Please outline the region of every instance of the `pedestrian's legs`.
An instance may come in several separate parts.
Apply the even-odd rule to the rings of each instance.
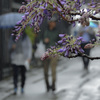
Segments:
[[[85,65],[84,67],[86,67],[84,68],[88,70],[89,61],[91,61],[87,58],[85,58],[85,63],[84,61]],[[85,52],[89,57],[90,53],[90,49],[86,49],[88,50],[85,50]]]
[[[84,66],[84,70],[85,68],[85,57],[82,57],[83,62]]]
[[[86,57],[86,66],[88,70],[89,61],[88,57],[87,59]]]
[[[18,77],[19,70],[19,66],[13,65],[13,77],[14,87],[14,91],[16,95],[17,89]]]
[[[18,74],[19,70],[18,72],[18,66],[14,65],[13,66],[13,76],[14,88],[17,88],[18,78]]]
[[[57,61],[57,57],[53,58],[51,58],[51,64],[52,76],[52,90],[55,91],[55,87],[56,77],[56,71]]]
[[[90,56],[90,49],[87,50],[87,55]],[[87,58],[87,67],[89,64],[90,60]]]
[[[48,92],[50,88],[48,76],[49,64],[49,59],[48,59],[43,62],[44,66],[44,76],[46,85],[47,91]]]
[[[26,70],[25,66],[20,66],[21,71],[20,69],[21,73],[21,88],[24,88],[26,76],[25,73],[26,75]]]

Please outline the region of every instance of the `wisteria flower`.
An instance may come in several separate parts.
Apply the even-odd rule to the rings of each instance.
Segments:
[[[95,46],[93,44],[89,43],[87,44],[86,44],[84,48],[87,49],[93,48]]]

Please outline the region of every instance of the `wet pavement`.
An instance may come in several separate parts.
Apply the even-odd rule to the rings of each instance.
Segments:
[[[43,70],[42,68],[38,69],[35,69],[29,73],[28,72],[27,78],[25,90],[25,92],[22,96],[22,94],[20,94],[20,88],[18,89],[18,93],[15,97],[14,95],[6,96],[6,98],[0,100],[100,100],[100,65],[100,60],[91,61],[89,67],[89,72],[83,70],[83,67],[81,58],[68,59],[64,58],[60,58],[60,60],[58,64],[57,71],[57,89],[54,93],[51,91],[48,93],[46,93],[45,84],[44,85],[43,74]],[[11,92],[13,87],[12,80],[9,81],[9,86],[7,86],[7,82],[5,81],[1,82],[0,87],[4,86],[9,87],[10,90],[7,92]],[[91,55],[98,56],[100,56],[100,47],[96,48],[95,47],[93,51],[92,49]],[[3,93],[0,88],[0,99],[1,97],[1,93]]]

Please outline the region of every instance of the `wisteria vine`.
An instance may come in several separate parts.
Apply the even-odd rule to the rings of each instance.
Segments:
[[[30,27],[34,27],[34,31],[37,32],[41,31],[40,30],[39,28],[42,23],[44,18],[47,17],[49,19],[51,19],[53,15],[53,14],[57,13],[59,16],[59,18],[64,20],[74,25],[75,25],[76,21],[77,22],[84,26],[89,26],[89,19],[96,20],[100,20],[100,17],[96,17],[97,14],[100,14],[100,4],[99,0],[91,0],[91,2],[87,4],[87,6],[84,10],[84,5],[86,5],[86,4],[85,0],[25,0],[27,1],[22,3],[24,4],[20,7],[19,12],[20,13],[24,13],[24,16],[22,16],[22,20],[17,23],[14,30],[13,31],[12,35],[16,35],[16,42],[19,39],[23,32],[23,31],[27,25],[28,24],[30,24]],[[67,36],[64,34],[60,34],[61,40],[56,43],[59,44],[54,47],[49,48],[45,54],[46,56],[43,58],[42,56],[42,59],[46,58],[51,55],[55,56],[56,55],[61,55],[65,57],[72,58],[70,57],[75,57],[79,55],[84,56],[86,56],[80,45],[82,41],[82,39],[83,38],[79,37],[77,39],[71,36]],[[86,49],[88,47],[95,47],[93,46],[98,45],[97,41],[95,44],[91,44],[91,43],[86,45]],[[81,16],[78,18],[74,17],[78,15]],[[100,36],[100,31],[98,35]]]
[[[84,51],[81,47],[81,43],[84,42],[83,38],[81,37],[74,38],[73,36],[69,36],[64,34],[59,34],[59,37],[62,39],[60,40],[55,44],[57,45],[47,49],[47,53],[46,51],[45,53],[41,58],[41,60],[45,60],[47,58],[51,56],[53,57],[57,56],[61,56],[69,58],[74,58],[79,56],[83,56],[88,58],[92,60],[96,59],[100,59],[100,57],[89,57],[88,55],[84,54]],[[89,42],[91,43],[86,44],[84,48],[87,49],[93,48],[95,46],[100,45],[100,43],[98,41],[94,42],[94,39]]]

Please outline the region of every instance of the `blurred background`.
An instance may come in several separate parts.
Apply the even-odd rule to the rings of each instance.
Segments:
[[[9,64],[9,53],[7,47],[8,49],[8,43],[9,37],[11,33],[11,28],[5,28],[6,26],[2,28],[0,28],[0,66],[1,64],[0,69],[0,80],[1,80],[5,77],[10,75],[11,71],[11,68]],[[0,0],[0,15],[12,12],[18,12],[19,7],[20,7],[23,0]]]
[[[8,48],[12,30],[16,22],[17,21],[21,19],[22,15],[17,12],[24,1],[25,0],[0,0],[0,100],[14,100],[12,99],[19,100],[27,100],[27,99],[31,100],[35,98],[35,100],[61,100],[65,100],[64,98],[68,99],[69,100],[98,100],[100,99],[100,74],[99,76],[100,70],[100,62],[99,60],[93,61],[89,61],[86,59],[82,58],[82,59],[78,58],[74,59],[70,59],[64,58],[62,57],[57,60],[58,64],[57,65],[57,89],[55,93],[53,95],[52,93],[48,95],[47,94],[43,94],[45,91],[44,79],[43,70],[44,65],[42,61],[40,60],[40,56],[43,54],[45,46],[48,46],[46,42],[45,44],[44,41],[48,41],[48,39],[45,39],[46,35],[45,36],[46,32],[44,31],[48,30],[48,27],[50,24],[47,19],[45,19],[40,27],[41,31],[38,33],[34,33],[34,28],[30,28],[28,25],[26,29],[25,28],[25,32],[29,38],[31,42],[32,46],[32,59],[30,65],[30,70],[27,71],[26,89],[26,93],[24,96],[20,95],[18,95],[15,99],[15,96],[12,96],[13,88],[13,80],[12,82],[13,71],[10,57],[10,53]],[[91,41],[88,39],[93,39],[94,37],[97,41],[96,35],[99,30],[100,32],[100,21],[94,21],[90,20],[90,26],[85,28],[80,25],[80,24],[76,23],[76,26],[74,27],[70,24],[62,20],[58,23],[58,15],[55,15],[56,21],[56,28],[60,33],[64,33],[70,35],[72,35],[76,37],[81,35],[82,37],[88,41]],[[95,56],[100,56],[100,48],[99,46],[95,48],[93,48],[90,53],[90,50],[85,52],[90,55]],[[55,27],[54,22],[51,26]],[[96,16],[100,17],[100,13]],[[55,21],[53,18],[51,22]],[[88,35],[84,33],[88,33],[90,35]],[[46,64],[50,65],[50,62]],[[99,98],[99,99],[96,99],[96,97]],[[51,73],[50,71],[50,75],[51,77]],[[89,2],[89,0],[86,1]]]
[[[24,0],[23,0],[1,0],[0,3],[0,15],[4,15],[5,16],[1,16],[0,23],[1,23],[0,26],[0,49],[1,47],[0,52],[0,65],[1,63],[0,70],[0,80],[1,80],[5,77],[9,76],[11,73],[10,61],[9,56],[8,46],[10,35],[11,37],[12,30],[15,24],[16,22],[17,24],[17,21],[21,20],[22,16],[22,15],[18,13],[18,11],[23,1],[24,3]],[[40,28],[41,28],[40,36],[38,36],[38,39],[35,39],[36,36],[37,38],[37,34],[34,33],[34,29],[32,30],[31,28],[27,27],[26,31],[25,29],[26,32],[26,34],[27,32],[29,36],[31,41],[34,42],[36,42],[37,44],[38,40],[39,40],[43,38],[43,33],[44,31],[47,27],[47,19],[45,19],[43,23]],[[69,24],[63,21],[62,22],[57,24],[58,26],[56,27],[62,27],[60,28],[65,34],[66,30],[67,30],[68,35],[69,34],[68,30],[69,31],[68,27],[69,28],[68,24],[69,26]],[[36,48],[34,44],[33,48],[33,49]],[[33,35],[30,34],[33,33]],[[35,43],[33,43],[31,43],[33,44]],[[67,26],[67,29],[66,28]]]

